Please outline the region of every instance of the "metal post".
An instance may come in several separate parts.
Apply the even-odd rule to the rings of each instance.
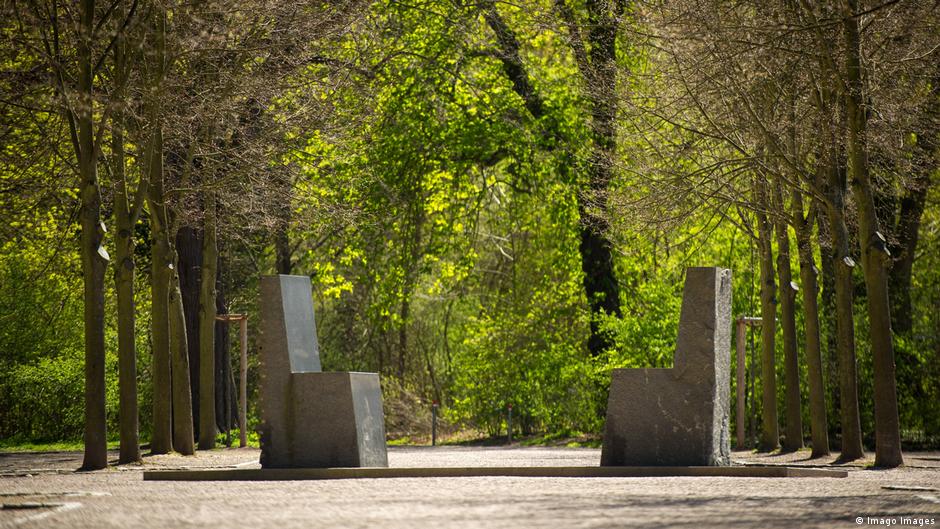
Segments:
[[[432,405],[432,446],[436,446],[436,439],[438,406],[439,406],[437,401],[434,401]]]
[[[240,345],[241,349],[240,362],[240,392],[239,413],[240,447],[247,447],[247,367],[247,332],[248,328],[247,323],[247,314],[240,321]]]
[[[511,444],[512,442],[512,411],[513,407],[511,403],[508,404],[507,427],[507,435],[508,443]]]
[[[745,447],[746,429],[745,406],[746,383],[745,379],[746,367],[745,349],[746,327],[747,324],[742,317],[737,320],[736,325],[736,386],[737,408],[736,412],[737,440],[737,450],[743,450]]]

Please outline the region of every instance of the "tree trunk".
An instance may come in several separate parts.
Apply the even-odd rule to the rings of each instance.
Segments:
[[[119,384],[119,418],[120,440],[119,463],[123,464],[141,461],[139,442],[139,420],[136,365],[135,294],[134,230],[139,210],[136,198],[132,204],[128,194],[124,142],[125,113],[121,105],[128,73],[126,61],[124,37],[119,27],[113,48],[114,66],[115,99],[119,101],[112,120],[112,174],[115,185],[114,209],[115,227],[115,258],[113,265],[117,309]],[[146,180],[147,164],[145,160],[138,184],[138,198]],[[126,16],[122,4],[117,7],[116,16],[119,20]]]
[[[588,350],[592,356],[598,356],[612,345],[610,338],[600,330],[600,316],[604,314],[621,317],[619,286],[614,271],[612,252],[612,246],[604,234],[608,226],[606,221],[592,220],[593,214],[587,213],[586,208],[579,208],[582,220],[579,249],[581,257],[582,271],[584,275],[583,283],[591,313],[590,332]]]
[[[911,293],[914,260],[919,238],[919,229],[922,216],[926,206],[926,201],[929,184],[929,175],[925,174],[917,178],[917,187],[908,191],[906,195],[901,199],[898,225],[896,230],[897,244],[893,245],[892,252],[893,257],[889,278],[889,290],[891,295],[892,325],[893,331],[900,335],[909,335],[913,329],[913,307]]]
[[[838,157],[834,155],[830,158],[829,179],[829,208],[828,212],[829,230],[832,240],[832,250],[834,281],[834,297],[836,312],[836,338],[839,363],[839,384],[840,418],[842,435],[840,461],[850,461],[864,456],[859,411],[857,381],[857,365],[854,332],[853,307],[853,292],[854,286],[852,274],[855,264],[849,253],[849,235],[844,216],[845,174],[837,167]]]
[[[117,301],[119,384],[120,453],[119,462],[123,464],[140,461],[138,421],[135,317],[134,282],[135,274],[133,228],[133,223],[126,212],[119,212],[121,205],[115,208],[116,223],[114,276]],[[122,189],[118,189],[115,200],[127,201]],[[118,154],[114,153],[115,158],[119,158]]]
[[[817,244],[820,250],[820,325],[822,353],[825,367],[824,372],[827,404],[832,410],[829,435],[836,436],[841,428],[841,405],[839,363],[837,336],[835,293],[835,254],[833,250],[829,216],[825,205],[816,200],[815,205],[817,212]]]
[[[902,335],[909,335],[913,329],[913,307],[911,295],[912,271],[919,239],[919,230],[922,217],[926,207],[926,200],[931,183],[931,173],[937,168],[937,132],[934,125],[940,117],[940,75],[935,74],[930,81],[931,91],[931,102],[915,126],[914,135],[916,139],[912,148],[911,157],[913,176],[911,185],[901,199],[897,224],[894,230],[896,237],[891,249],[893,260],[890,270],[889,289],[891,295],[892,327],[895,332]]]
[[[902,464],[895,367],[888,286],[886,241],[881,233],[874,201],[868,163],[867,140],[867,122],[861,54],[857,0],[847,0],[844,9],[843,28],[846,45],[845,61],[847,92],[845,96],[845,109],[848,126],[847,151],[859,223],[858,239],[862,257],[873,359],[876,456],[875,465],[879,467],[896,467]]]
[[[586,90],[591,109],[592,119],[590,124],[593,142],[591,158],[588,168],[588,186],[578,191],[579,242],[584,288],[591,315],[588,349],[592,356],[598,356],[611,345],[610,338],[600,331],[600,313],[621,317],[620,292],[613,264],[612,245],[607,236],[607,192],[612,173],[611,161],[616,139],[616,38],[624,2],[616,2],[616,12],[612,12],[612,2],[587,2],[589,23],[588,46],[581,39],[581,32],[569,8],[563,0],[557,0],[556,5],[571,30],[570,40]],[[521,58],[519,41],[498,11],[493,0],[482,2],[484,19],[495,34],[504,71],[529,112],[537,121],[545,117],[545,105],[532,84]],[[549,140],[554,143],[562,143],[564,139],[557,122],[545,119]]]
[[[804,318],[805,346],[805,353],[808,372],[812,445],[812,458],[822,457],[830,453],[828,434],[827,414],[821,352],[820,327],[817,299],[818,294],[817,271],[814,262],[811,236],[815,206],[811,206],[809,220],[803,216],[803,203],[801,191],[794,189],[792,195],[791,209],[796,236],[800,267]]]
[[[286,220],[283,224],[279,224],[275,232],[275,247],[276,269],[278,274],[290,275],[292,271],[292,266],[291,251],[287,225]]]
[[[787,451],[796,451],[803,447],[800,381],[800,376],[795,311],[796,289],[792,278],[789,231],[786,219],[781,183],[777,181],[774,189],[775,203],[778,214],[774,216],[775,231],[778,249],[777,260],[777,270],[779,285],[780,318],[784,352],[785,373],[786,433],[783,449]]]
[[[168,328],[172,383],[173,429],[173,446],[176,451],[184,455],[193,455],[195,448],[193,413],[193,400],[191,388],[192,372],[190,368],[190,346],[188,338],[186,315],[182,293],[180,274],[180,258],[175,244],[179,235],[179,218],[169,205],[168,193],[164,192],[160,199],[163,204],[163,235],[168,251],[169,269],[165,278],[168,282],[167,287]],[[180,164],[181,158],[176,150],[168,149],[166,155],[171,168],[163,176],[181,171],[177,184],[180,189],[185,189],[188,185],[192,162],[193,148],[191,144],[181,170]],[[175,200],[180,200],[180,195],[177,191],[173,196]]]
[[[415,285],[418,280],[416,271],[421,257],[423,229],[425,219],[423,210],[416,208],[412,215],[413,223],[411,237],[403,251],[403,260],[407,259],[406,271],[403,278],[402,295],[399,311],[400,321],[398,331],[398,344],[397,375],[400,381],[404,382],[407,365],[407,358],[409,350],[408,337],[408,328],[411,317],[411,303]]]
[[[124,464],[140,461],[137,385],[135,316],[136,309],[134,297],[135,293],[134,230],[137,208],[129,203],[124,146],[124,113],[119,107],[114,114],[112,132],[112,173],[116,184],[114,202],[115,230],[115,259],[113,263],[114,278],[117,301],[118,352],[119,374],[119,408],[120,446],[119,463]],[[114,47],[116,83],[123,84],[122,78],[125,74],[123,40],[119,37]],[[138,185],[145,185],[142,177]],[[145,163],[142,176],[147,169]],[[124,92],[118,91],[118,96]]]
[[[79,169],[81,201],[81,256],[84,292],[85,401],[84,457],[82,467],[85,471],[107,467],[107,446],[105,381],[104,284],[106,261],[102,243],[103,233],[100,226],[100,209],[101,203],[97,177],[97,156],[94,138],[92,48],[95,4],[94,0],[82,0],[81,5],[81,35],[78,46],[79,69],[77,116],[78,135],[77,154]]]
[[[216,395],[215,406],[218,429],[223,432],[227,432],[232,429],[231,420],[231,415],[226,411],[231,409],[231,393],[232,389],[229,384],[231,364],[230,351],[230,343],[228,331],[228,323],[223,321],[216,321],[214,333],[215,337],[215,358],[214,362],[216,375],[215,382]],[[224,285],[222,278],[222,272],[225,262],[220,252],[217,262],[216,295],[216,314],[228,314],[228,309],[226,303]]]
[[[172,263],[167,242],[165,207],[163,201],[163,146],[162,131],[159,124],[155,124],[151,157],[150,191],[148,198],[148,206],[150,210],[152,245],[151,243],[151,278],[152,284],[151,309],[152,359],[153,409],[153,432],[151,442],[151,454],[164,454],[173,450],[172,433],[172,382],[170,352],[168,294],[169,276],[172,272]]]
[[[768,200],[765,181],[755,182],[756,202],[758,206],[757,219],[760,268],[761,332],[762,420],[762,426],[759,447],[761,451],[771,451],[779,448],[775,371],[775,348],[776,290],[772,246],[772,226],[767,217]]]
[[[927,204],[927,195],[932,184],[931,175],[937,166],[937,136],[936,123],[940,115],[940,67],[935,66],[933,75],[930,80],[931,93],[929,106],[923,112],[914,129],[915,142],[911,152],[911,164],[914,174],[912,184],[902,199],[896,228],[897,242],[891,252],[894,256],[888,285],[891,293],[892,327],[898,334],[910,334],[914,327],[913,305],[911,301],[911,282],[919,237],[921,219]]]
[[[168,293],[169,277],[172,267],[166,233],[167,218],[164,200],[163,178],[164,166],[163,155],[164,145],[161,118],[162,110],[162,100],[160,90],[164,76],[165,50],[166,12],[160,9],[154,16],[155,49],[152,60],[155,72],[152,83],[148,112],[152,129],[149,156],[149,183],[147,197],[147,205],[150,213],[151,243],[151,325],[152,347],[153,423],[151,454],[164,454],[173,450],[172,435],[172,381],[169,339],[168,304]]]
[[[400,308],[399,315],[401,319],[401,323],[398,332],[398,346],[397,375],[398,379],[403,382],[406,368],[406,361],[408,345],[408,323],[410,315],[410,298],[411,294],[410,289],[406,286]]]
[[[193,420],[185,319],[178,274],[178,259],[174,245],[175,234],[170,233],[173,223],[169,221],[163,177],[163,148],[162,132],[157,124],[155,148],[152,155],[155,160],[148,199],[154,236],[153,287],[154,394],[155,438],[159,419],[160,436],[168,435],[162,429],[169,414],[172,427],[172,448],[184,455],[191,455],[194,451]],[[166,449],[166,439],[160,438],[160,450]],[[161,416],[156,417],[159,403]],[[158,386],[158,381],[169,389]]]
[[[172,370],[173,434],[173,445],[176,451],[184,455],[192,455],[194,451],[193,419],[188,347],[185,317],[178,273],[175,266],[169,273],[168,298],[169,339]],[[174,247],[169,245],[171,261],[179,262]]]
[[[200,309],[200,265],[202,258],[202,243],[201,234],[192,226],[180,226],[174,239],[179,263],[178,270],[187,341],[187,351],[190,377],[191,400],[193,404],[194,430],[198,436],[200,393],[200,323],[199,317]]]
[[[607,193],[613,174],[613,159],[616,147],[616,117],[617,113],[616,86],[617,71],[616,62],[616,42],[619,18],[612,15],[610,1],[587,2],[589,28],[587,40],[589,64],[582,61],[580,68],[591,110],[592,152],[588,167],[588,189],[578,194],[578,208],[580,220],[580,249],[584,286],[591,312],[591,333],[587,347],[593,356],[598,356],[612,345],[611,338],[600,331],[598,318],[603,314],[621,317],[620,291],[614,268],[611,242],[606,235],[609,229]]]
[[[208,191],[205,197],[204,227],[202,241],[202,256],[200,300],[200,331],[199,335],[200,357],[200,366],[199,449],[212,449],[215,445],[216,426],[215,407],[215,367],[214,363],[215,349],[216,305],[216,285],[218,252],[216,236],[216,206],[213,191]]]

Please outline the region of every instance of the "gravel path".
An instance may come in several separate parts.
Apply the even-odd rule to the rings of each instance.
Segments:
[[[507,477],[398,479],[283,482],[142,482],[143,469],[257,467],[257,449],[226,449],[185,457],[174,455],[146,457],[144,463],[87,473],[75,472],[81,453],[0,454],[0,527],[221,527],[409,527],[761,527],[842,527],[876,525],[887,517],[897,525],[940,525],[940,453],[907,453],[908,467],[888,471],[866,470],[863,463],[849,466],[849,478],[511,478]],[[554,466],[599,464],[598,449],[562,448],[392,447],[388,453],[391,467],[442,466]],[[808,452],[776,456],[736,452],[733,459],[742,464],[775,464],[826,465],[835,458],[807,460]]]

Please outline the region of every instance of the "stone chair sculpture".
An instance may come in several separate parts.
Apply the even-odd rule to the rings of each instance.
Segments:
[[[388,467],[381,392],[377,373],[322,372],[315,323],[310,279],[305,276],[278,275],[261,277],[261,465],[265,468]]]
[[[673,369],[617,369],[613,371],[609,396],[601,461],[601,466],[722,466],[730,464],[729,415],[729,382],[731,323],[731,270],[716,268],[688,268],[686,274],[678,335]]]

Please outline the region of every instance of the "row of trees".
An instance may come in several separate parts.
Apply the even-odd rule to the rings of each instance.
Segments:
[[[152,405],[151,450],[188,452],[212,446],[228,378],[215,312],[232,303],[252,314],[257,276],[263,273],[309,273],[316,283],[319,329],[327,369],[376,369],[386,375],[386,400],[440,400],[454,420],[495,432],[509,403],[523,431],[600,431],[610,368],[670,364],[683,267],[694,263],[735,268],[735,314],[754,313],[748,283],[759,284],[762,327],[762,449],[778,446],[776,406],[784,404],[785,449],[801,447],[807,385],[814,454],[825,454],[835,433],[845,459],[859,458],[872,403],[878,465],[899,465],[901,428],[938,433],[937,378],[912,376],[940,353],[929,293],[937,237],[921,227],[936,221],[929,199],[937,168],[936,13],[927,3],[709,2],[544,1],[521,7],[494,1],[342,2],[329,5],[214,1],[186,4],[125,0],[104,4],[83,0],[78,9],[55,1],[4,4],[4,133],[14,147],[3,154],[3,200],[11,205],[4,250],[16,254],[15,241],[39,240],[35,210],[49,211],[67,234],[78,203],[85,304],[86,468],[104,466],[107,350],[119,351],[121,462],[138,460],[138,378]],[[759,264],[736,238],[752,239]]]
[[[18,134],[36,143],[51,143],[54,147],[30,153],[22,143],[8,177],[14,182],[28,182],[44,171],[57,175],[56,184],[78,189],[80,246],[84,290],[85,438],[84,469],[102,468],[106,465],[105,314],[106,273],[111,269],[116,299],[117,341],[120,384],[120,462],[139,461],[135,284],[139,221],[145,211],[150,264],[153,413],[151,452],[194,453],[194,427],[189,350],[198,351],[202,404],[198,418],[200,448],[211,448],[215,441],[215,373],[216,285],[219,235],[238,237],[240,227],[273,222],[272,210],[285,201],[284,190],[272,186],[289,167],[272,167],[291,146],[286,136],[295,127],[315,124],[324,106],[309,100],[307,84],[320,80],[297,76],[305,66],[317,63],[309,35],[326,35],[341,28],[353,4],[326,6],[215,2],[185,4],[115,0],[104,4],[89,0],[73,5],[56,1],[4,3],[6,62],[10,71],[5,109]],[[196,306],[188,311],[196,324],[188,327],[180,283],[181,258],[178,245],[185,230],[199,232],[201,285]],[[290,106],[276,103],[290,93]]]
[[[762,373],[774,373],[777,310],[783,339],[786,398],[786,449],[802,448],[801,403],[795,297],[802,286],[813,448],[818,456],[829,452],[822,362],[814,227],[815,223],[825,289],[822,319],[833,318],[839,390],[842,459],[863,457],[859,410],[852,274],[858,260],[862,266],[869,341],[873,360],[876,466],[896,466],[902,463],[893,335],[911,336],[911,272],[931,177],[937,166],[938,71],[933,49],[937,22],[933,6],[916,2],[867,6],[849,0],[828,4],[755,2],[726,9],[721,2],[709,4],[676,2],[642,11],[658,33],[649,39],[658,58],[653,85],[659,89],[652,110],[636,109],[647,129],[677,128],[666,147],[656,144],[652,159],[665,163],[653,170],[685,196],[692,192],[705,207],[747,210],[741,219],[760,247]],[[763,382],[761,449],[778,447],[775,383],[769,376]],[[790,251],[790,228],[796,235],[800,282],[793,282]]]

